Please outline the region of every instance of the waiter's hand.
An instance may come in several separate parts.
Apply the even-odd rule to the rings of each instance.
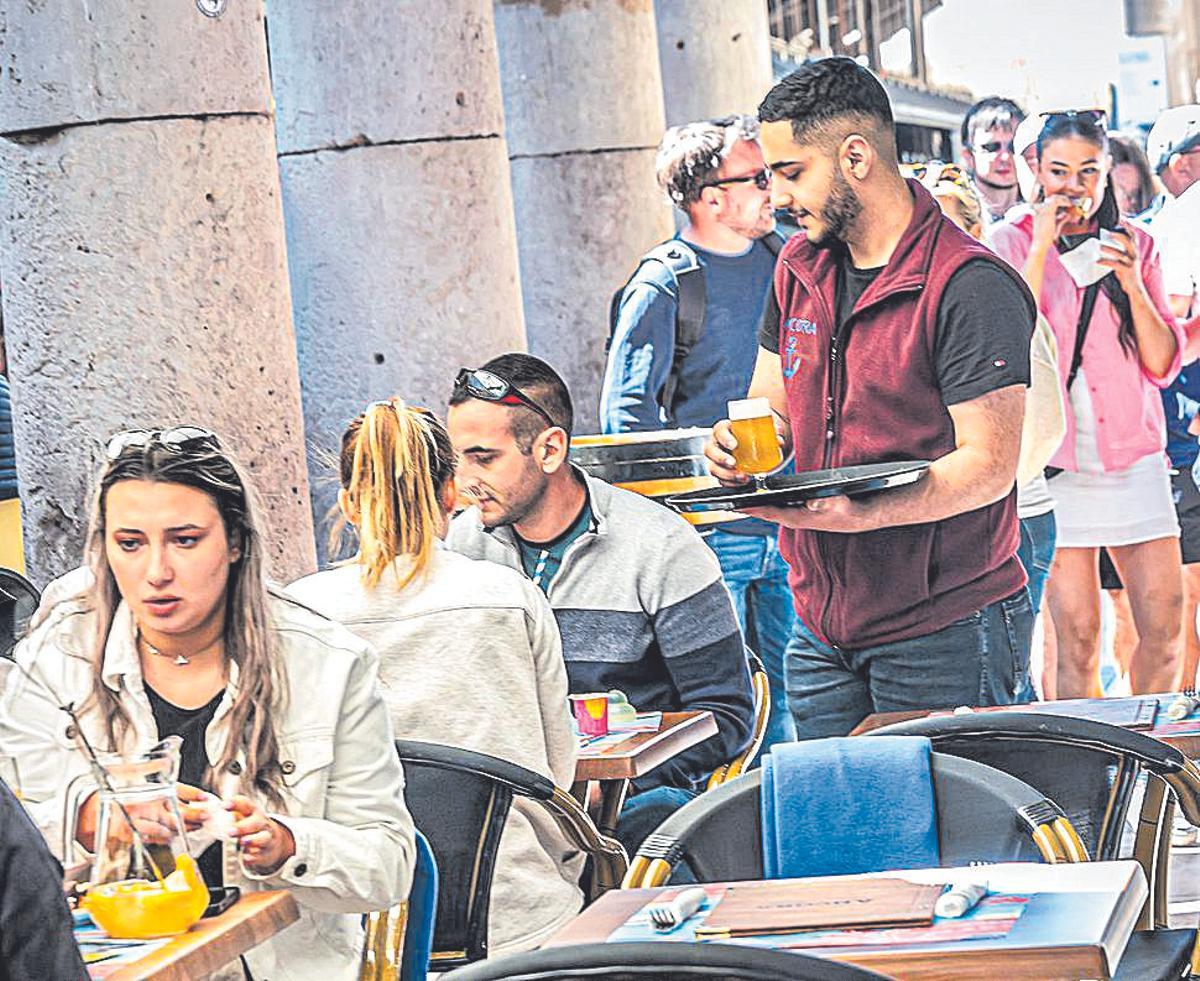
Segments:
[[[877,520],[871,516],[871,508],[848,497],[840,495],[807,501],[801,505],[785,507],[765,507],[740,509],[739,513],[776,523],[788,528],[847,533],[853,533],[873,530],[880,526]]]
[[[738,469],[732,453],[738,443],[733,434],[730,420],[722,419],[715,424],[711,435],[704,448],[710,474],[726,487],[739,487],[750,481],[751,477]]]

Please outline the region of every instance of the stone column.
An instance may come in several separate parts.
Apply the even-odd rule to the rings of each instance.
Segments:
[[[269,35],[278,117],[278,144],[306,422],[312,453],[313,507],[320,520],[334,502],[337,480],[329,465],[346,424],[369,402],[396,394],[444,414],[455,372],[506,351],[525,349],[517,251],[491,0],[445,0],[434,8],[416,0],[380,4],[374,0],[341,0],[337,3],[272,3]]]
[[[6,76],[0,88],[0,278],[16,420],[15,430],[29,572],[40,584],[78,563],[87,513],[87,496],[105,436],[118,429],[190,423],[211,427],[246,465],[266,504],[271,572],[282,579],[310,571],[314,564],[298,380],[273,135],[262,4],[256,0],[133,0],[87,4],[71,0],[0,0],[0,52]],[[224,13],[207,17],[201,6]]]
[[[654,154],[664,129],[653,0],[496,0],[495,12],[516,213],[529,350],[551,362],[567,380],[576,407],[576,432],[596,431],[610,296],[621,286],[644,251],[672,234],[672,218],[654,180]]]
[[[659,54],[662,72],[666,120],[668,126],[735,113],[754,113],[772,84],[769,19],[766,0],[656,0]]]

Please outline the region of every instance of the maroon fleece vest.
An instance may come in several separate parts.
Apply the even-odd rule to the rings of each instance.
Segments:
[[[952,274],[970,259],[994,261],[1025,289],[1016,272],[942,216],[937,203],[919,183],[910,181],[915,211],[889,262],[864,292],[835,338],[836,255],[810,246],[803,235],[794,236],[783,250],[774,277],[781,315],[780,352],[798,471],[912,459],[934,460],[955,450],[954,426],[938,389],[934,354],[936,318],[943,292]],[[834,646],[853,650],[927,635],[1019,590],[1027,578],[1015,554],[1019,538],[1014,491],[997,503],[941,521],[852,534],[781,529],[781,549],[790,566],[790,583],[798,614],[809,628]]]

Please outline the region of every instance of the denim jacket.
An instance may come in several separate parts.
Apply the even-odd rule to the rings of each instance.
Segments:
[[[286,679],[282,710],[272,719],[279,737],[285,807],[270,814],[292,832],[297,850],[275,873],[262,877],[243,866],[230,843],[225,844],[225,881],[246,890],[290,889],[302,909],[300,922],[245,955],[255,978],[331,981],[357,978],[362,939],[361,913],[390,907],[407,895],[414,857],[413,824],[403,802],[403,773],[392,748],[392,727],[376,685],[377,659],[370,647],[348,631],[291,600],[272,595],[269,612]],[[59,707],[66,701],[86,706],[94,672],[88,655],[94,621],[86,600],[75,596],[38,613],[40,621],[14,651],[20,670],[10,671],[0,711],[0,751],[18,757],[26,806],[56,852],[71,838],[77,808],[95,788],[71,721]],[[126,753],[145,750],[158,741],[157,730],[142,680],[131,613],[122,602],[115,613],[103,655],[101,680],[117,694],[133,721],[120,749]],[[238,686],[237,664],[231,664],[228,685],[205,736],[209,763],[219,760],[227,738],[229,714]],[[219,795],[256,794],[243,784],[244,759],[240,753],[233,764],[215,778]],[[79,720],[94,748],[107,748],[107,732],[97,711],[83,711]]]

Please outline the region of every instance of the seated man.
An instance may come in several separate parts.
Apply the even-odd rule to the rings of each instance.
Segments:
[[[752,727],[753,701],[741,633],[716,557],[685,520],[658,504],[591,477],[567,461],[574,410],[565,383],[548,364],[530,355],[515,353],[495,358],[480,369],[460,372],[450,403],[448,430],[459,459],[458,488],[474,506],[454,519],[446,544],[472,558],[492,560],[523,572],[546,594],[559,624],[570,692],[622,689],[638,710],[711,710],[719,727],[717,735],[681,753],[633,783],[633,796],[623,809],[618,836],[631,854],[660,821],[698,792],[713,769],[733,757],[747,744]]]
[[[40,978],[86,981],[88,976],[72,934],[72,917],[64,895],[62,869],[50,852],[42,836],[6,785],[0,781],[0,981]]]

